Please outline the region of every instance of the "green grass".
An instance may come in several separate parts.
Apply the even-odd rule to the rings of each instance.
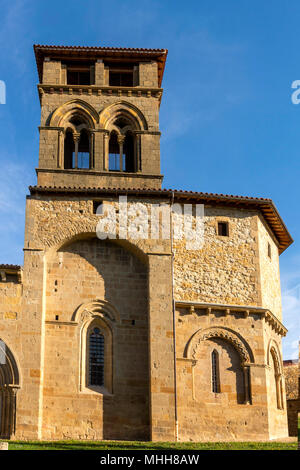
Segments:
[[[9,450],[99,450],[166,450],[170,449],[179,450],[297,450],[297,442],[219,442],[213,443],[209,442],[205,443],[173,443],[165,442],[161,443],[149,442],[127,441],[55,441],[49,442],[43,441],[11,441],[9,444]]]

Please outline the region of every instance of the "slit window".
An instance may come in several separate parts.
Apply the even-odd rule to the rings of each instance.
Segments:
[[[229,236],[229,226],[227,222],[218,222],[218,226],[217,228],[219,237],[220,236]]]
[[[104,385],[104,335],[102,334],[100,329],[96,327],[91,331],[89,338],[89,385],[100,386]]]
[[[215,393],[220,393],[220,389],[219,370],[219,356],[217,351],[215,349],[212,353],[211,357],[212,377],[212,392]]]
[[[272,255],[270,242],[269,244],[269,241],[267,247],[268,256],[271,260]]]

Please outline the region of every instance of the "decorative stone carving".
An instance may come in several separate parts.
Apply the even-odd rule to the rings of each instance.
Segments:
[[[212,338],[220,338],[225,340],[231,343],[235,348],[238,352],[241,358],[242,363],[246,363],[251,362],[250,356],[245,346],[235,333],[227,329],[218,327],[213,327],[205,330],[200,330],[192,337],[188,346],[187,353],[187,357],[192,357],[190,358],[196,359],[197,350],[200,345],[202,341]]]
[[[120,317],[118,312],[115,307],[108,302],[101,299],[97,299],[93,301],[86,304],[81,305],[77,310],[73,316],[73,320],[78,322],[81,325],[87,321],[91,320],[96,317],[101,317],[106,320],[113,323],[118,322]]]

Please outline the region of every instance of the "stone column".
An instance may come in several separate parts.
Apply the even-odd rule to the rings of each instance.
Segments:
[[[122,135],[118,135],[118,138],[117,138],[119,146],[120,155],[120,159],[119,164],[120,172],[125,171],[125,169],[123,167],[123,149],[125,138],[126,137]]]
[[[282,378],[281,374],[275,374],[276,389],[277,407],[279,409],[283,409],[282,392]]]
[[[64,141],[64,134],[63,130],[58,130],[58,145],[57,164],[57,168],[62,168],[64,167],[63,162]]]
[[[167,254],[149,254],[149,358],[150,362],[149,366],[150,394],[150,415],[151,437],[152,441],[175,441],[175,393],[174,370],[174,340],[173,319],[172,296],[172,268],[171,255]]]
[[[141,152],[141,137],[140,132],[136,131],[135,133],[134,131],[135,141],[135,168],[137,172],[141,172],[142,171]]]
[[[91,129],[90,132],[90,158],[89,167],[90,169],[94,169],[95,167],[94,152],[95,134]]]
[[[80,133],[74,132],[73,135],[75,146],[75,161],[74,168],[77,169],[78,167],[78,150],[80,135]]]
[[[105,84],[105,80],[104,65],[103,60],[99,59],[98,59],[95,64],[95,85],[100,86],[104,86]]]
[[[103,136],[103,169],[106,171],[110,170],[109,169],[109,134],[107,133],[106,132]]]

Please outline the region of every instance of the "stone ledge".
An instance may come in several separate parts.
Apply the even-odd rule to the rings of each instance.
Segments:
[[[158,87],[139,87],[141,86],[133,87],[109,86],[84,85],[56,84],[37,84],[38,89],[40,98],[45,93],[53,94],[54,93],[73,95],[94,95],[99,96],[104,95],[122,97],[122,96],[133,97],[131,96],[138,97],[149,98],[153,97],[158,99],[160,103],[162,97],[163,89]]]
[[[188,308],[191,315],[197,315],[196,310],[204,310],[204,314],[209,315],[212,313],[212,310],[216,310],[223,311],[225,316],[233,314],[240,313],[246,318],[251,314],[256,314],[261,316],[273,328],[274,328],[275,332],[282,336],[286,336],[287,330],[284,326],[275,316],[270,310],[261,307],[249,306],[237,305],[215,304],[203,302],[185,301],[175,301],[176,307],[181,308]]]

